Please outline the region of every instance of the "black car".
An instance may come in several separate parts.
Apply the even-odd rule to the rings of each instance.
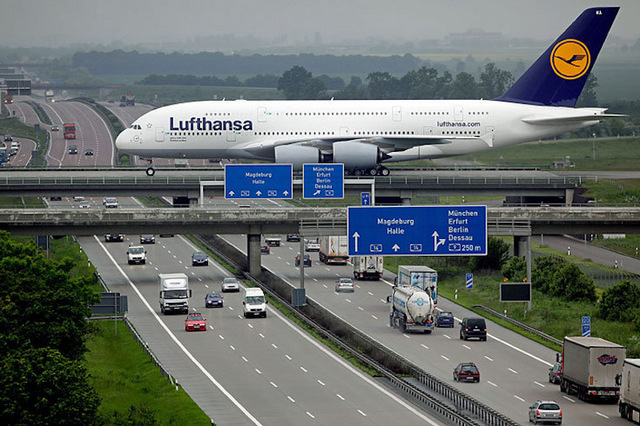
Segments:
[[[453,379],[458,382],[463,381],[480,382],[480,375],[479,371],[477,367],[474,363],[470,362],[462,363],[457,365],[453,372]]]
[[[155,236],[152,234],[144,234],[140,235],[140,244],[155,244]]]
[[[561,365],[560,363],[557,363],[549,369],[548,380],[551,383],[556,384],[560,384],[562,380]]]
[[[304,254],[304,266],[306,267],[310,267],[312,266],[312,262],[311,258],[309,254]],[[295,266],[299,266],[300,264],[300,254],[298,254],[295,259]]]
[[[264,244],[260,244],[260,250],[261,254],[270,254],[270,247],[266,244],[262,243]]]
[[[94,151],[91,149],[86,149],[84,155],[87,156],[92,156],[94,155]]]
[[[461,322],[460,335],[460,339],[466,340],[469,338],[478,338],[482,341],[486,341],[487,337],[487,332],[486,323],[483,318],[464,318]]]
[[[69,148],[68,153],[71,154],[77,154],[78,152],[78,150],[77,145],[70,145]]]
[[[6,135],[4,135],[4,140],[5,142],[9,142],[13,141],[12,136],[8,134]]]
[[[205,307],[209,308],[212,307],[223,307],[223,297],[220,293],[216,292],[211,292],[205,295]]]
[[[291,234],[287,234],[286,239],[287,242],[299,242],[300,240],[300,235],[297,233],[289,233]]]
[[[124,241],[124,234],[105,234],[105,242],[120,242]]]
[[[208,255],[205,253],[201,251],[197,251],[192,254],[192,266],[204,266],[208,265]]]

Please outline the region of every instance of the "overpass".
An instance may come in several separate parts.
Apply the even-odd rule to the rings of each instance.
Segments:
[[[44,197],[65,195],[102,196],[171,196],[188,198],[193,206],[201,196],[224,197],[224,174],[220,167],[182,169],[157,167],[157,174],[151,178],[145,175],[143,169],[127,168],[108,168],[86,169],[79,168],[39,169],[9,169],[0,171],[0,197]],[[371,183],[375,182],[375,195],[378,200],[386,199],[395,203],[410,204],[413,197],[426,198],[469,195],[480,196],[494,196],[539,197],[558,200],[557,203],[571,202],[575,189],[581,181],[581,177],[560,177],[532,170],[514,171],[439,170],[400,172],[405,173],[384,177],[350,177],[345,179],[345,196],[360,196],[360,192],[371,190]],[[296,184],[293,191],[301,191],[301,184]]]
[[[259,275],[261,234],[273,234],[300,233],[304,238],[326,235],[347,235],[347,208],[267,208],[229,209],[210,207],[184,209],[164,208],[132,209],[0,209],[0,228],[16,235],[88,235],[112,233],[189,234],[247,234],[250,273]],[[530,236],[540,234],[629,233],[640,233],[640,208],[572,207],[487,208],[488,235],[514,236],[516,253],[529,252]]]

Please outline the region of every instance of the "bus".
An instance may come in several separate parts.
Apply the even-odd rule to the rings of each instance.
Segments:
[[[63,125],[64,135],[64,139],[76,139],[76,131],[75,124],[73,123],[66,123]]]

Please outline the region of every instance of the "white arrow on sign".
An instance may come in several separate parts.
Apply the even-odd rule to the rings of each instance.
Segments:
[[[358,239],[360,236],[358,232],[356,231],[353,235],[355,242],[355,252],[358,252]]]
[[[314,196],[320,194],[321,191],[319,190],[315,191],[313,194]]]
[[[235,192],[233,191],[229,191],[229,195],[232,196],[234,196]]]
[[[396,253],[400,248],[396,243],[392,248]]]
[[[285,190],[283,193],[285,196],[289,196],[288,195],[289,192]]]
[[[437,251],[439,246],[444,245],[446,240],[444,239],[438,239],[439,235],[437,231],[434,231],[432,235],[432,236],[434,239],[434,251]]]
[[[262,194],[262,192],[261,191],[257,191],[256,194],[257,196],[261,196]]]

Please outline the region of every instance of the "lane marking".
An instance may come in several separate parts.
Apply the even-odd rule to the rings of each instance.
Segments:
[[[487,381],[487,383],[495,387],[497,387],[497,384],[494,383],[490,381]]]
[[[546,387],[545,385],[540,383],[536,381],[534,381],[534,385],[535,384],[539,386],[544,388]]]
[[[361,415],[366,417],[367,415],[359,409],[357,410],[359,414],[360,413]]]
[[[518,372],[510,368],[508,368],[508,370],[515,374],[518,374]]]
[[[324,384],[321,380],[317,379],[317,381],[320,385],[325,386],[326,386],[325,383]]]
[[[517,395],[514,395],[514,397],[523,402],[525,401],[525,400]]]
[[[472,349],[468,346],[463,344],[462,346],[469,350],[470,350]]]
[[[608,419],[610,418],[606,415],[596,411],[596,414],[606,419]]]
[[[340,395],[341,394],[336,394],[337,397],[343,401],[345,401],[345,398]]]
[[[287,396],[287,397],[291,402],[295,403],[295,401],[291,396]]]
[[[427,345],[421,344],[422,347],[428,350],[430,348],[426,346]]]
[[[494,361],[493,359],[485,355],[484,358],[492,362]]]
[[[440,355],[442,358],[448,361],[450,360],[450,359],[443,355]]]
[[[564,396],[563,394],[563,398],[573,403],[576,403],[574,402],[576,401],[571,398],[567,396]]]

